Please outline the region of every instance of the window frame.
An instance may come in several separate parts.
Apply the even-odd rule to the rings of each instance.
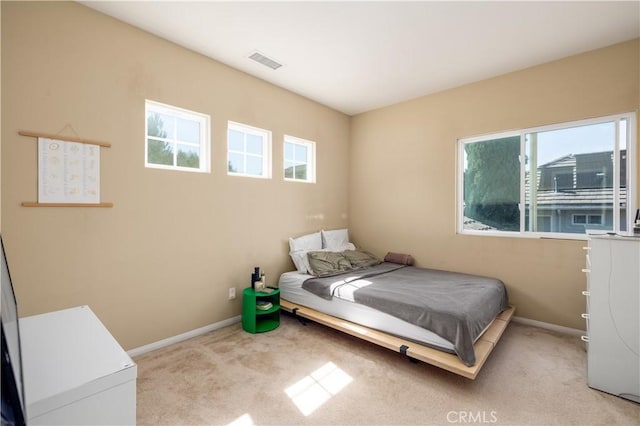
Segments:
[[[285,134],[283,140],[283,178],[285,181],[309,183],[316,183],[316,142],[309,140]],[[285,174],[287,160],[285,157],[285,148],[286,144],[300,145],[307,147],[307,158],[306,163],[299,163],[294,159],[288,161],[295,163],[294,167],[299,165],[306,164],[307,168],[307,179],[300,179],[295,177],[295,170],[293,178],[287,178]]]
[[[272,175],[271,165],[272,149],[272,131],[245,124],[229,120],[227,126],[227,142],[226,147],[227,157],[226,167],[227,175],[234,176],[248,177],[262,179],[271,179]],[[246,134],[256,135],[262,137],[262,148],[263,152],[262,159],[262,175],[246,173],[246,158],[248,154],[246,151]],[[229,145],[229,130],[234,130],[245,134],[245,147],[244,151],[231,151]],[[243,154],[245,172],[233,172],[229,170],[230,153]],[[255,156],[253,153],[248,155]]]
[[[210,115],[147,99],[145,99],[145,168],[150,168],[201,173],[210,173],[211,169],[211,120]],[[199,168],[181,166],[177,165],[177,160],[178,152],[177,145],[196,146],[193,142],[181,141],[177,138],[177,126],[175,126],[174,135],[170,138],[160,138],[156,136],[150,136],[148,133],[148,116],[150,112],[166,115],[177,118],[198,122],[200,126],[199,137]],[[168,142],[172,144],[174,149],[173,165],[150,163],[148,158],[149,152],[149,138],[156,140]]]
[[[581,213],[579,214],[572,214],[572,225],[603,225],[603,216],[600,214],[595,214]],[[576,217],[579,216],[584,217],[585,221],[583,222],[576,222]],[[591,220],[596,217],[600,219],[596,222]]]
[[[588,214],[572,214],[572,224],[575,225],[587,225],[588,223]],[[578,217],[584,218],[584,222],[576,221],[577,216]]]
[[[613,232],[621,232],[628,233],[633,227],[634,213],[637,207],[636,201],[637,169],[636,112],[625,113],[535,127],[457,139],[456,178],[456,234],[501,237],[536,238],[587,240],[589,234],[526,231],[526,163],[522,161],[526,152],[526,135],[532,133],[560,130],[615,121],[615,137],[613,153],[616,159],[613,165],[614,173],[613,185],[614,190],[613,204],[615,208],[613,214]],[[464,172],[465,144],[474,143],[515,136],[520,136],[520,199],[518,204],[520,213],[520,231],[483,230],[464,229]],[[621,227],[619,221],[620,205],[620,123],[623,119],[627,122],[626,171],[626,204],[627,216],[626,231],[620,231]]]

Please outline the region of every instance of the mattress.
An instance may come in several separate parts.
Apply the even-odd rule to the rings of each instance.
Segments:
[[[445,339],[428,330],[367,306],[342,299],[334,298],[326,300],[302,288],[302,283],[313,276],[295,271],[282,274],[279,280],[280,297],[290,302],[311,308],[335,317],[413,341],[450,353],[455,353],[453,344]]]

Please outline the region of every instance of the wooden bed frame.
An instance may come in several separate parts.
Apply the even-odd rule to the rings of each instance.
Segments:
[[[496,318],[481,337],[476,342],[474,346],[476,357],[476,362],[474,366],[468,367],[455,355],[425,346],[421,344],[366,327],[322,313],[316,310],[281,299],[280,303],[282,309],[299,317],[305,318],[381,346],[401,353],[409,357],[444,369],[470,379],[475,379],[489,355],[499,340],[515,312],[515,307],[511,306],[500,314]]]

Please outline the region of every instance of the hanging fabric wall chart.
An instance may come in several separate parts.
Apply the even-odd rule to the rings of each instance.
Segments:
[[[100,201],[100,148],[109,148],[111,144],[104,142],[38,132],[26,131],[18,131],[20,135],[25,136],[36,137],[38,141],[38,202],[23,202],[21,206],[28,207],[113,207],[113,203]]]
[[[38,142],[38,203],[100,203],[100,150],[99,146],[39,137]]]

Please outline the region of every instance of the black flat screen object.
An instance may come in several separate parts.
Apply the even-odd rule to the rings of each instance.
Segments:
[[[4,246],[0,235],[0,247],[3,253],[0,257],[1,265],[0,285],[1,289],[1,308],[0,312],[1,334],[2,363],[1,378],[1,425],[25,425],[26,405],[24,396],[23,373],[17,303],[9,272]]]

